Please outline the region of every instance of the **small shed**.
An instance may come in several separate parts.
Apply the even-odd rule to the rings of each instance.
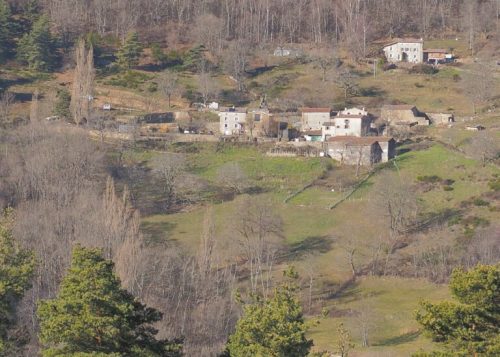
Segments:
[[[311,131],[307,131],[303,132],[303,135],[306,141],[317,142],[322,141],[322,131],[320,130],[309,130]]]
[[[454,115],[450,113],[426,113],[432,125],[448,125],[454,122],[455,122]]]

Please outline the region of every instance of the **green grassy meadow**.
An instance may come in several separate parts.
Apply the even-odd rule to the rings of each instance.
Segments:
[[[498,166],[486,166],[437,144],[423,149],[414,149],[399,155],[393,164],[379,171],[348,199],[333,209],[328,208],[348,192],[331,191],[339,181],[352,175],[352,171],[335,165],[326,165],[323,159],[268,158],[256,147],[231,145],[219,148],[211,144],[198,144],[196,153],[186,154],[190,172],[215,185],[217,169],[228,162],[238,162],[253,184],[263,188],[259,195],[271,201],[275,210],[283,219],[285,240],[283,241],[289,252],[281,264],[294,264],[304,279],[313,266],[316,276],[314,294],[320,296],[350,278],[351,271],[344,247],[354,244],[358,247],[354,262],[359,268],[370,260],[374,242],[388,234],[387,220],[373,204],[377,194],[376,189],[387,175],[398,175],[418,186],[418,177],[424,174],[453,180],[453,191],[446,191],[438,186],[426,192],[418,192],[422,212],[427,213],[459,207],[461,202],[488,192],[488,180],[500,173]],[[328,317],[319,319],[319,323],[310,333],[318,349],[334,349],[335,341],[331,340],[340,321],[345,322],[356,344],[354,356],[408,356],[420,348],[429,349],[433,344],[419,333],[413,314],[421,299],[439,300],[449,296],[447,287],[422,280],[365,277],[336,298],[327,298],[320,304],[331,311]],[[198,249],[206,206],[211,205],[213,209],[217,234],[221,247],[225,247],[228,241],[235,239],[231,224],[241,198],[237,195],[234,200],[213,202],[209,201],[178,213],[153,215],[143,218],[142,229],[150,239],[167,241],[182,246],[193,253]],[[361,347],[359,327],[356,322],[356,310],[369,305],[373,326],[369,347]],[[498,214],[485,207],[472,207],[471,212],[491,220]],[[315,178],[317,183],[284,203],[287,196]],[[155,153],[136,155],[137,160],[150,160]],[[316,319],[317,310],[309,318]]]

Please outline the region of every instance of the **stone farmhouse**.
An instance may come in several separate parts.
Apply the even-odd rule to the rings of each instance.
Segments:
[[[321,130],[324,122],[330,121],[330,117],[331,109],[329,108],[300,108],[301,115],[301,119],[302,131]]]
[[[449,113],[431,113],[427,112],[426,114],[430,121],[433,125],[441,125],[441,126],[445,125],[449,125],[455,122],[455,119],[453,114]]]
[[[284,57],[295,56],[295,57],[299,56],[300,52],[301,51],[296,50],[296,49],[279,46],[274,50],[273,55],[273,56],[278,57]]]
[[[247,108],[239,108],[232,107],[228,108],[221,108],[218,114],[219,116],[219,130],[222,135],[239,135],[243,133],[246,122],[247,112]]]
[[[429,120],[425,113],[420,112],[415,106],[411,105],[384,105],[381,110],[381,119],[386,121],[391,126],[405,126],[410,127],[416,125],[421,125],[425,126],[429,125]]]
[[[355,165],[370,166],[382,162],[386,162],[395,157],[395,143],[394,139],[386,137],[364,137],[341,136],[329,138],[326,143],[326,150],[328,155],[344,164]]]
[[[394,63],[399,62],[406,62],[415,64],[422,63],[424,59],[423,46],[423,39],[415,39],[407,38],[405,39],[399,39],[389,43],[384,46],[383,49],[385,55],[388,62]]]

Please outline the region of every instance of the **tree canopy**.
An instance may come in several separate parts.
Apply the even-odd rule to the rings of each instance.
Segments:
[[[10,342],[7,336],[8,329],[14,324],[14,316],[16,303],[21,299],[25,291],[29,288],[34,267],[34,257],[32,253],[19,247],[14,240],[11,232],[12,216],[11,211],[7,211],[0,220],[0,355],[5,355],[8,351]]]
[[[454,270],[449,284],[453,295],[458,302],[447,301],[435,304],[423,301],[421,310],[416,315],[417,320],[435,341],[444,343],[452,356],[500,356],[500,264],[491,266],[480,265],[469,271],[458,269]],[[435,355],[449,355],[445,353],[433,354]]]
[[[55,41],[51,33],[48,19],[45,15],[39,17],[34,23],[31,32],[25,33],[19,42],[17,56],[20,61],[28,65],[30,69],[40,71],[47,71],[53,69],[56,57],[55,52]]]
[[[45,300],[40,303],[38,310],[40,325],[40,339],[43,345],[43,356],[180,356],[180,343],[156,339],[157,330],[150,325],[163,317],[156,309],[146,307],[120,286],[120,281],[113,271],[114,265],[112,261],[104,259],[100,249],[92,249],[76,246],[73,252],[71,268],[61,284],[58,297],[52,300]]]
[[[296,357],[307,356],[314,341],[306,339],[305,334],[308,328],[303,318],[301,306],[298,299],[295,295],[296,285],[292,282],[288,281],[275,290],[274,295],[268,299],[258,299],[253,303],[245,306],[243,315],[237,324],[235,333],[230,338],[227,346],[231,356],[238,357],[251,356]],[[296,273],[292,270],[286,271],[287,277],[296,277]]]
[[[139,60],[143,49],[138,36],[137,32],[132,32],[128,34],[128,35],[123,44],[117,53],[117,64],[123,69],[128,69],[139,64]]]
[[[0,0],[0,61],[4,61],[8,56],[11,52],[12,45],[11,40],[10,20],[11,14],[10,7],[8,3],[4,0]]]

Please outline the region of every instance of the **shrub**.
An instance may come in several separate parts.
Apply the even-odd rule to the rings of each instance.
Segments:
[[[157,91],[158,89],[158,84],[155,82],[150,82],[148,85],[147,90],[152,93]]]
[[[455,180],[451,179],[446,179],[442,181],[442,184],[446,186],[450,186],[454,184]]]
[[[448,185],[444,186],[443,185],[443,190],[446,191],[453,191],[454,189],[454,188]]]
[[[147,81],[153,78],[153,76],[143,73],[136,71],[130,71],[130,70],[111,78],[103,83],[107,85],[117,86],[134,89],[138,88]]]
[[[434,67],[429,65],[423,64],[419,64],[412,67],[409,72],[413,74],[421,74],[432,75],[438,73],[438,70]]]
[[[496,178],[498,179],[496,179],[489,181],[488,185],[490,189],[496,192],[500,191],[500,179]]]
[[[432,175],[430,176],[425,175],[423,176],[418,176],[417,179],[418,181],[428,183],[436,183],[440,181],[441,181],[441,179],[440,177],[436,175]]]
[[[474,198],[473,204],[476,206],[488,206],[489,204],[490,203],[480,198],[476,198],[475,200]]]
[[[383,69],[384,71],[393,70],[397,68],[397,66],[393,63],[388,63],[383,65]]]

